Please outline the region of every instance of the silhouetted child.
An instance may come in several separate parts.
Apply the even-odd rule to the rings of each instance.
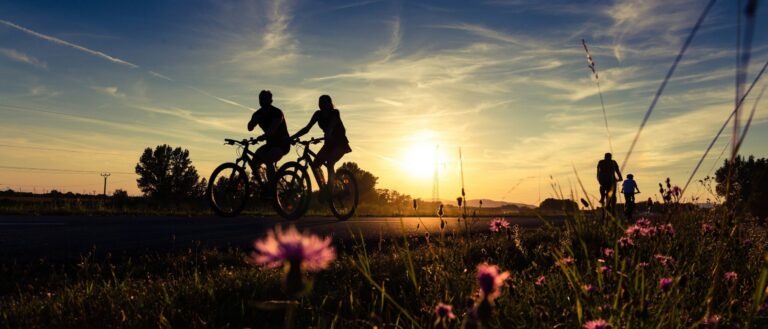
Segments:
[[[635,203],[635,194],[640,192],[638,187],[634,179],[633,174],[628,174],[622,185],[622,192],[625,198],[625,216],[627,220],[631,220],[634,209]]]

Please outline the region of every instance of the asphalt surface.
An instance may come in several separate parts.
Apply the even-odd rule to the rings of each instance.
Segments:
[[[427,230],[431,234],[439,234],[440,218],[401,218],[388,217],[360,217],[341,222],[334,218],[312,217],[289,222],[277,217],[242,217],[230,218],[208,217],[177,217],[61,216],[44,216],[38,217],[16,216],[0,216],[0,263],[25,262],[39,259],[54,260],[76,260],[86,253],[102,256],[108,253],[116,256],[123,255],[180,250],[195,246],[227,248],[232,247],[249,248],[254,239],[264,236],[268,230],[278,225],[295,225],[302,231],[307,230],[318,235],[330,235],[337,239],[350,239],[353,232],[357,237],[361,233],[368,239],[388,238],[402,236],[403,228],[408,235],[424,235]],[[524,228],[531,228],[543,225],[539,218],[508,218],[511,224],[517,224]],[[487,231],[489,218],[468,220],[472,232]],[[460,222],[455,218],[445,218],[447,232],[463,230],[466,223]],[[554,224],[562,223],[562,219],[547,219]]]

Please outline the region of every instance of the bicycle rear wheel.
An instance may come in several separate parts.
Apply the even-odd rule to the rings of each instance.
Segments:
[[[231,217],[239,215],[245,207],[247,203],[249,195],[249,186],[247,174],[241,167],[234,163],[225,163],[215,169],[209,180],[206,192],[207,198],[212,209],[217,215],[225,217]]]
[[[275,193],[273,202],[273,206],[276,212],[285,219],[292,220],[296,220],[305,214],[309,206],[311,195],[311,181],[304,167],[295,162],[288,162],[280,167],[275,175]]]
[[[352,173],[344,169],[339,169],[335,172],[333,186],[333,194],[329,201],[330,208],[335,217],[342,221],[351,218],[354,214],[359,201],[359,192],[356,180],[352,174]]]

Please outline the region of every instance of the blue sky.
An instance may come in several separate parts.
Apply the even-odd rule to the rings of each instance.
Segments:
[[[224,137],[248,137],[245,127],[262,88],[274,91],[275,105],[283,109],[291,132],[305,125],[322,94],[331,95],[342,114],[354,152],[345,157],[378,175],[382,187],[430,199],[436,158],[439,163],[440,197],[451,199],[459,192],[458,147],[462,148],[468,196],[533,203],[552,194],[549,180],[554,179],[566,190],[577,187],[572,165],[576,167],[589,192],[597,195],[593,167],[608,147],[596,85],[587,66],[580,39],[586,39],[599,70],[616,159],[622,161],[658,86],[707,1],[510,1],[5,1],[0,4],[0,166],[115,172],[109,186],[138,193],[132,171],[143,148],[165,143],[188,148],[201,176],[207,176],[217,164],[234,159],[233,149],[220,144]],[[710,12],[652,115],[626,168],[636,176],[645,199],[667,177],[682,185],[711,139],[734,106],[736,7],[733,1],[720,1]],[[100,191],[102,179],[95,173],[45,172],[0,168],[0,189]],[[768,58],[768,11],[764,5],[758,9],[749,82]],[[760,103],[742,153],[767,156],[766,104]],[[700,177],[707,174],[731,135],[729,127],[702,167]],[[697,186],[690,195],[707,198]],[[751,110],[753,96],[745,107]]]

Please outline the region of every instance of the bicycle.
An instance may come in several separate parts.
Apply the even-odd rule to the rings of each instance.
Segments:
[[[633,217],[634,210],[636,205],[635,202],[634,194],[639,194],[639,192],[634,192],[633,190],[632,194],[625,193],[625,203],[624,208],[625,206],[624,212],[625,218],[627,221],[631,221]]]
[[[249,146],[258,144],[259,140],[252,138],[240,140],[225,139],[225,145],[238,145],[239,156],[234,163],[230,162],[219,165],[213,172],[208,182],[206,190],[206,196],[213,211],[218,215],[224,217],[231,217],[239,215],[247,205],[248,201],[252,196],[250,190],[251,186],[264,197],[265,191],[269,191],[268,187],[268,167],[264,163],[256,164],[254,160],[255,153],[249,150]],[[249,180],[246,169],[246,163],[254,173]]]
[[[275,175],[275,209],[282,217],[293,220],[297,219],[304,215],[310,206],[312,186],[307,169],[314,160],[317,154],[310,150],[309,146],[322,142],[325,138],[312,138],[308,141],[296,140],[295,143],[303,146],[303,152],[296,161],[287,162],[278,169]],[[335,171],[332,193],[329,196],[327,201],[334,216],[340,220],[346,220],[353,216],[359,201],[359,193],[356,180],[351,172],[342,168]],[[312,172],[318,185],[321,194],[328,190],[322,174],[321,168],[313,169]]]

